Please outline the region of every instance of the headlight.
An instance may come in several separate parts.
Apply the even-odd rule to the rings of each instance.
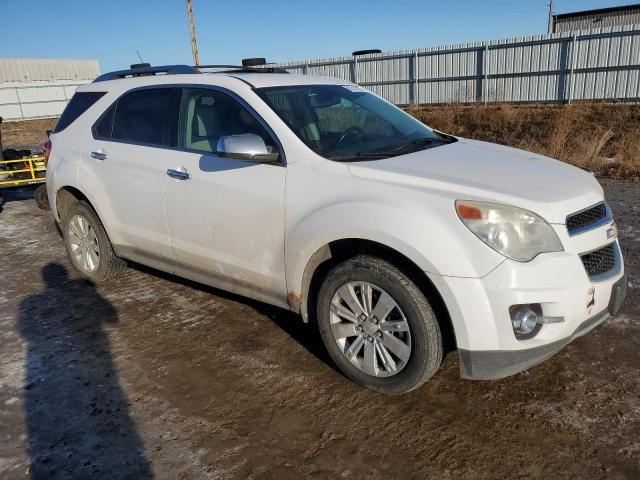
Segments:
[[[510,206],[484,202],[458,200],[455,204],[458,215],[465,225],[480,239],[489,246],[504,255],[514,260],[525,262],[531,260],[541,253],[563,251],[562,244],[551,226],[544,220],[533,212]]]

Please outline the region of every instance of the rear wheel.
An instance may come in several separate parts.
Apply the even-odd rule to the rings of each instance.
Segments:
[[[75,269],[84,276],[95,282],[103,282],[116,276],[125,267],[125,262],[116,256],[105,230],[93,209],[84,202],[80,201],[72,204],[64,217],[63,230],[65,247],[69,258]]]
[[[403,393],[415,389],[435,374],[442,361],[443,347],[439,324],[427,300],[418,287],[402,272],[390,263],[374,257],[362,255],[337,265],[329,272],[319,292],[317,317],[320,333],[328,352],[336,364],[349,378],[362,385],[382,393]]]

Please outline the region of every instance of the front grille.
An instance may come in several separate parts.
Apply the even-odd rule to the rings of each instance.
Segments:
[[[611,271],[616,267],[616,261],[615,242],[600,249],[580,256],[581,257],[584,267],[589,277],[592,277],[601,275]]]
[[[567,217],[566,224],[569,234],[573,234],[589,226],[597,223],[607,217],[607,208],[604,202],[601,203],[582,211],[574,214]]]

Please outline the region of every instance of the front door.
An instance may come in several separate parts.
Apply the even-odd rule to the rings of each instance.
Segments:
[[[183,90],[181,106],[178,150],[167,151],[164,165],[167,172],[165,194],[166,213],[173,253],[178,265],[178,273],[198,281],[272,303],[287,306],[284,264],[284,202],[286,167],[282,164],[262,164],[220,157],[215,154],[219,137],[236,134],[253,133],[262,137],[272,153],[279,148],[273,137],[265,128],[254,112],[229,94],[209,88],[193,88]]]

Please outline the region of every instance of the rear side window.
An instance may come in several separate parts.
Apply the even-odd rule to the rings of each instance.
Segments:
[[[147,89],[135,91],[125,95],[118,100],[113,115],[113,124],[111,130],[111,139],[126,142],[160,145],[171,145],[177,129],[177,96],[178,90],[174,88],[163,88],[159,89]],[[106,134],[109,130],[110,111],[103,118],[106,124],[102,126],[102,120],[96,127],[96,135],[99,129]]]
[[[97,138],[106,139],[111,139],[112,131],[113,121],[115,110],[115,104],[108,109],[108,110],[101,118],[98,122],[94,128],[94,133]]]
[[[78,92],[72,97],[55,126],[52,133],[57,133],[65,129],[96,102],[106,94],[106,92]]]

